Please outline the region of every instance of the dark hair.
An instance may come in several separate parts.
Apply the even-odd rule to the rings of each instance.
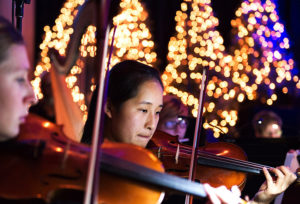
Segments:
[[[10,22],[4,18],[0,16],[0,63],[6,59],[7,55],[7,50],[14,44],[24,44],[24,42],[23,38],[20,33],[16,30]]]
[[[115,65],[111,70],[109,80],[107,97],[112,105],[118,109],[125,101],[136,96],[139,88],[141,84],[147,81],[151,80],[155,80],[160,83],[160,84],[163,89],[163,84],[161,80],[159,72],[157,70],[137,61],[127,60],[122,62]]]
[[[163,90],[163,84],[160,77],[158,70],[140,62],[132,60],[127,60],[117,64],[112,68],[110,72],[108,85],[107,96],[107,100],[118,110],[124,102],[136,96],[138,92],[139,88],[144,82],[152,80],[156,81],[160,84]],[[93,126],[95,114],[96,100],[97,102],[98,85],[93,94],[89,109],[88,118],[85,125],[83,134],[81,142],[91,144]]]
[[[262,133],[269,124],[274,123],[282,127],[282,121],[280,117],[275,113],[272,111],[259,111],[254,117],[252,123],[253,127],[255,132],[262,134]]]

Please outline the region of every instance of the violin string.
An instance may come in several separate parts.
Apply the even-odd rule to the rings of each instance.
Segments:
[[[250,163],[250,162],[235,159],[221,156],[212,155],[205,153],[199,153],[201,159],[201,156],[206,159],[208,159],[220,162],[226,163],[230,165],[235,165],[239,167],[245,167],[251,169],[257,170],[261,170],[264,166]]]
[[[201,152],[203,156],[209,156],[210,158],[214,158],[218,160],[226,161],[231,162],[236,164],[245,166],[246,167],[256,168],[261,170],[264,167],[269,168],[273,168],[269,166],[268,166],[255,163],[247,161],[231,158],[230,157],[218,156],[214,154],[206,152]]]
[[[204,158],[204,156],[201,158],[205,159],[201,161],[204,162],[207,163],[202,165],[206,165],[214,167],[226,168],[226,167],[232,170],[235,170],[250,173],[259,173],[261,172],[261,168],[252,168],[254,167],[249,168],[249,166],[245,166],[244,164],[238,164],[231,162],[233,161],[223,160],[225,159],[220,160],[220,158],[213,156],[215,157],[207,156],[207,154]],[[170,153],[170,151],[166,151],[164,155],[164,157],[174,157],[174,154]],[[182,155],[178,158],[183,157],[184,157],[184,154],[180,154]],[[185,157],[189,157],[189,153],[188,155]],[[200,166],[201,164],[201,162],[200,161]]]
[[[212,153],[201,151],[203,152],[198,152],[198,155],[202,156],[202,158],[208,159],[216,161],[220,161],[228,164],[231,165],[235,164],[236,165],[242,167],[250,168],[256,170],[262,170],[263,167],[269,168],[273,168],[272,167],[264,165],[258,164],[252,162],[240,160],[232,158],[222,156],[218,156]],[[190,154],[190,150],[182,148],[181,149],[181,154],[191,155]],[[165,151],[169,154],[168,155],[163,152],[163,155],[166,156],[172,156],[171,152],[169,150],[170,148],[166,148],[168,149],[168,151]]]
[[[233,165],[233,164],[242,167],[250,168],[252,169],[261,171],[263,167],[268,168],[266,169],[274,168],[272,167],[255,163],[232,158],[221,156],[216,155],[212,153],[202,151],[198,151],[198,157],[199,155],[206,159],[210,159],[216,161],[221,161],[228,164]],[[182,153],[185,154],[190,155],[190,150],[182,146],[180,151],[181,155]],[[170,152],[169,150],[165,152],[171,153]],[[171,149],[169,148],[169,147],[165,149]],[[173,147],[170,148],[172,149]]]
[[[217,158],[219,160],[232,162],[238,164],[245,165],[245,167],[250,167],[257,168],[261,170],[263,167],[270,168],[274,168],[269,166],[268,166],[247,161],[242,160],[228,157],[220,156],[216,155],[212,153],[199,150],[198,149],[198,153],[202,153],[204,157],[205,156],[210,156],[210,158]],[[184,150],[188,152],[190,150]],[[182,149],[184,148],[183,146]]]

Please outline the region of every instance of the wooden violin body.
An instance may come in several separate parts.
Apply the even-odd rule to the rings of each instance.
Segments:
[[[31,115],[27,120],[27,124],[23,126],[20,137],[17,141],[13,141],[2,144],[0,151],[0,161],[1,165],[0,170],[0,197],[7,199],[12,199],[16,200],[20,199],[39,198],[50,203],[58,200],[82,202],[86,179],[90,147],[71,141],[64,137],[55,125],[36,116]],[[101,171],[99,194],[99,203],[138,203],[142,200],[148,203],[157,203],[161,195],[161,191],[123,177],[117,176],[111,172]],[[142,148],[133,145],[110,143],[104,143],[102,146],[102,153],[109,156],[111,155],[128,161],[132,161],[146,167],[162,172],[164,171],[161,162],[149,152]],[[72,192],[72,197],[67,195]],[[32,139],[35,137],[39,139]]]
[[[29,199],[40,199],[48,203],[59,201],[63,203],[68,202],[82,203],[83,196],[85,188],[90,147],[73,141],[65,137],[62,132],[61,128],[35,115],[30,115],[25,124],[21,127],[21,132],[17,140],[0,143],[0,160],[1,164],[0,169],[0,198],[16,200]],[[162,199],[162,192],[169,189],[202,197],[206,196],[202,185],[197,183],[189,182],[185,179],[163,173],[164,171],[162,164],[151,152],[145,149],[134,145],[108,142],[102,144],[100,175],[101,174],[98,193],[99,203],[150,203],[148,204],[159,203]]]
[[[238,185],[241,189],[244,187],[246,180],[246,173],[254,173],[258,174],[262,172],[263,165],[247,162],[247,157],[243,150],[234,144],[222,142],[212,143],[198,149],[197,156],[196,179],[202,183],[208,183],[215,187],[223,185],[230,189],[233,185]],[[172,136],[160,131],[156,131],[156,132],[149,143],[148,147],[162,162],[166,172],[183,177],[187,177],[189,172],[189,167],[191,155],[191,148],[190,146],[179,143],[177,137]]]

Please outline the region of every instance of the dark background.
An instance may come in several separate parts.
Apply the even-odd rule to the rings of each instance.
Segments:
[[[253,136],[251,124],[251,119],[255,113],[263,109],[273,110],[283,118],[283,134],[287,137],[299,137],[300,132],[298,127],[300,124],[300,117],[299,96],[294,96],[282,95],[271,107],[256,101],[246,101],[240,105],[239,117],[239,121],[237,125],[237,129],[243,137]],[[180,4],[183,0],[141,0],[140,2],[144,3],[149,14],[150,24],[150,32],[152,33],[155,44],[155,50],[158,55],[158,67],[162,72],[167,64],[166,56],[168,52],[168,43],[171,36],[174,35],[175,21],[174,19],[176,11],[180,9]],[[300,55],[300,25],[299,21],[300,17],[300,1],[296,0],[274,0],[277,5],[277,9],[280,20],[284,25],[288,36],[290,40],[291,47],[290,51],[296,63],[295,69],[299,71]],[[39,55],[39,45],[42,41],[43,32],[43,28],[46,24],[52,26],[59,13],[60,10],[65,0],[43,0],[36,2],[36,62],[38,61]],[[235,16],[235,12],[242,2],[241,0],[212,0],[212,7],[216,17],[219,19],[219,25],[217,28],[223,37],[225,46],[228,49],[231,43],[231,27],[230,22]],[[111,0],[111,17],[118,13],[120,0]]]
[[[146,9],[149,13],[150,24],[151,28],[150,29],[154,37],[156,52],[158,53],[158,57],[161,63],[158,66],[162,71],[166,65],[167,46],[170,38],[174,33],[175,23],[174,19],[176,11],[180,9],[180,4],[183,0],[140,0],[146,7]],[[280,20],[284,25],[291,42],[291,50],[297,63],[297,68],[300,60],[300,52],[296,51],[300,49],[300,26],[299,22],[300,16],[300,1],[294,0],[275,0],[277,3],[277,10],[279,13]],[[230,22],[235,16],[235,12],[242,2],[241,0],[212,0],[212,7],[216,17],[219,19],[219,25],[217,28],[223,37],[225,46],[228,49],[231,42],[231,33],[230,35],[231,27]],[[43,28],[46,25],[53,25],[54,21],[57,17],[60,9],[65,1],[63,0],[52,0],[36,1],[36,47],[37,49],[36,58],[38,58],[38,45],[42,42]],[[111,15],[117,15],[120,0],[111,0]]]

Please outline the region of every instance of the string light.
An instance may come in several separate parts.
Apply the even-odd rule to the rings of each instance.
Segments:
[[[111,60],[111,66],[125,59],[129,59],[138,60],[142,62],[153,66],[156,61],[157,54],[153,51],[154,45],[152,37],[146,25],[147,23],[148,14],[138,0],[122,0],[120,4],[121,13],[113,19],[114,25],[118,26],[115,37],[114,50]],[[41,84],[41,78],[44,72],[49,72],[51,66],[49,54],[48,52],[51,47],[57,50],[61,56],[65,56],[67,47],[71,36],[73,32],[72,24],[78,12],[79,7],[84,3],[84,0],[67,0],[63,7],[59,16],[55,21],[55,25],[51,29],[48,25],[44,27],[45,35],[44,39],[40,46],[41,52],[41,59],[36,67],[34,74],[35,78],[31,82],[39,99],[44,98],[40,88]],[[93,76],[87,76],[82,74],[84,68],[87,69],[86,59],[95,57],[97,48],[95,35],[96,27],[92,25],[87,27],[86,31],[81,38],[81,44],[79,48],[80,54],[75,64],[71,69],[65,80],[67,87],[71,90],[71,94],[75,103],[77,103],[80,109],[83,113],[83,120],[87,120],[87,108],[85,95],[90,95],[95,88],[95,84]],[[90,88],[83,93],[80,89],[79,82],[80,76]],[[113,31],[112,29],[109,38],[109,44],[111,44]],[[91,81],[86,82],[87,78]]]
[[[224,40],[215,28],[218,24],[218,19],[214,17],[209,0],[195,0],[193,1],[184,1],[181,5],[181,9],[177,11],[175,19],[176,23],[176,35],[170,38],[169,44],[168,48],[169,52],[167,57],[169,62],[162,77],[165,87],[165,92],[173,94],[181,98],[182,102],[191,107],[191,113],[195,118],[197,115],[199,90],[202,78],[202,71],[204,66],[209,66],[209,78],[208,78],[206,98],[204,105],[205,122],[203,126],[205,129],[209,128],[213,128],[215,137],[220,136],[220,130],[224,133],[228,133],[230,127],[236,124],[237,116],[237,112],[234,108],[234,104],[229,99],[235,97],[235,92],[231,91],[229,95],[229,90],[234,90],[229,79],[230,75],[229,63],[232,58],[224,52],[225,48],[223,44]],[[231,114],[225,115],[224,111]]]
[[[73,32],[72,24],[80,6],[84,3],[84,0],[70,0],[65,2],[62,9],[60,14],[55,21],[55,24],[51,29],[49,25],[44,27],[45,36],[43,41],[40,45],[41,52],[40,54],[41,58],[36,67],[34,74],[35,78],[31,82],[33,86],[34,90],[40,100],[44,97],[40,88],[41,84],[41,78],[45,72],[49,72],[51,68],[49,53],[49,49],[52,48],[58,51],[61,56],[65,56],[70,36]],[[86,108],[84,103],[84,97],[78,90],[78,86],[76,86],[77,79],[76,75],[81,73],[81,67],[84,63],[79,59],[70,71],[70,74],[66,78],[67,87],[71,89],[71,93],[74,99],[84,113]],[[81,46],[80,56],[87,55],[86,49]],[[81,41],[87,41],[85,36],[89,34],[91,28],[87,28],[87,33],[83,37]],[[85,120],[87,115],[83,113],[83,120]],[[89,48],[90,52],[89,53],[94,51],[94,49]]]
[[[110,65],[112,66],[125,59],[136,60],[152,66],[154,66],[156,62],[157,54],[153,51],[154,47],[154,41],[152,40],[152,36],[147,25],[148,23],[148,12],[144,8],[142,4],[137,0],[121,0],[120,7],[121,11],[118,15],[113,18],[113,22],[117,29],[115,35],[115,39],[113,53]],[[113,29],[110,33],[109,44],[111,44],[113,32]]]
[[[217,138],[220,134],[220,129],[224,128],[224,134],[233,129],[238,119],[237,115],[238,104],[234,102],[242,103],[246,100],[259,100],[271,106],[278,99],[277,94],[279,91],[286,94],[295,88],[300,89],[299,77],[293,75],[294,60],[286,53],[290,46],[288,38],[286,36],[283,24],[279,23],[279,18],[276,11],[276,5],[270,0],[266,0],[264,4],[258,0],[245,0],[236,12],[236,19],[231,20],[232,32],[236,39],[231,47],[232,53],[225,53],[225,48],[223,44],[223,39],[215,29],[218,24],[218,20],[213,15],[209,0],[197,0],[192,1],[184,1],[181,5],[181,10],[177,11],[175,19],[177,23],[176,28],[176,35],[170,38],[168,58],[169,62],[162,77],[166,88],[166,92],[176,95],[181,98],[184,104],[191,106],[193,116],[197,115],[197,91],[202,78],[201,74],[203,66],[210,66],[209,74],[211,78],[208,82],[207,89],[206,103],[204,103],[204,115],[206,119],[203,128],[213,128],[214,134]],[[187,73],[187,77],[183,79],[180,73]],[[188,95],[188,97],[180,97],[181,93]],[[231,111],[230,115],[225,114]],[[190,9],[190,13],[186,12]]]
[[[167,57],[169,62],[162,76],[166,93],[170,93],[180,97],[183,103],[191,107],[192,116],[197,116],[199,85],[202,79],[202,67],[209,66],[209,74],[206,99],[204,106],[205,121],[203,126],[205,129],[212,128],[216,137],[233,130],[238,120],[238,104],[246,100],[254,100],[258,99],[271,106],[278,98],[278,90],[285,94],[290,93],[294,88],[300,89],[299,77],[293,75],[294,67],[294,60],[286,54],[290,46],[289,40],[286,36],[283,24],[280,23],[276,10],[276,5],[270,0],[266,0],[264,4],[257,0],[245,0],[236,12],[236,18],[231,21],[232,32],[236,39],[233,43],[230,54],[225,52],[224,40],[217,30],[218,20],[213,14],[210,0],[184,0],[180,10],[176,12],[176,34],[170,38]],[[115,37],[114,50],[111,62],[111,66],[125,59],[139,60],[146,64],[155,65],[157,54],[153,51],[154,42],[147,26],[148,14],[138,0],[122,0],[120,3],[121,13],[113,19],[114,25],[118,26]],[[40,87],[42,74],[51,70],[49,52],[50,47],[56,49],[61,56],[65,56],[68,43],[73,32],[72,24],[78,12],[78,8],[83,4],[85,0],[67,0],[62,9],[52,28],[48,26],[44,27],[45,34],[44,39],[40,46],[41,52],[41,58],[34,72],[35,78],[31,82],[39,99],[43,97]],[[87,115],[86,95],[95,89],[94,79],[90,77],[88,92],[82,93],[79,87],[79,78],[82,77],[87,58],[92,58],[96,56],[95,36],[96,28],[91,25],[87,29],[81,39],[81,44],[79,48],[80,55],[66,79],[67,87],[71,89],[73,99],[84,113],[84,121]],[[109,42],[111,45],[112,35],[111,30]]]
[[[236,12],[236,19],[232,20],[231,24],[233,28],[232,32],[235,37],[233,59],[231,63],[232,71],[232,75],[236,77],[232,81],[239,86],[239,92],[241,92],[237,100],[241,102],[243,97],[247,97],[248,100],[254,100],[258,99],[271,105],[278,99],[276,93],[277,91],[287,93],[292,90],[299,81],[298,77],[293,78],[294,83],[290,83],[292,77],[292,73],[294,62],[288,54],[289,45],[289,41],[285,34],[284,25],[279,22],[279,18],[276,11],[276,5],[270,0],[266,0],[264,4],[258,0],[251,0],[243,2]],[[243,79],[243,75],[248,77],[244,78]]]

